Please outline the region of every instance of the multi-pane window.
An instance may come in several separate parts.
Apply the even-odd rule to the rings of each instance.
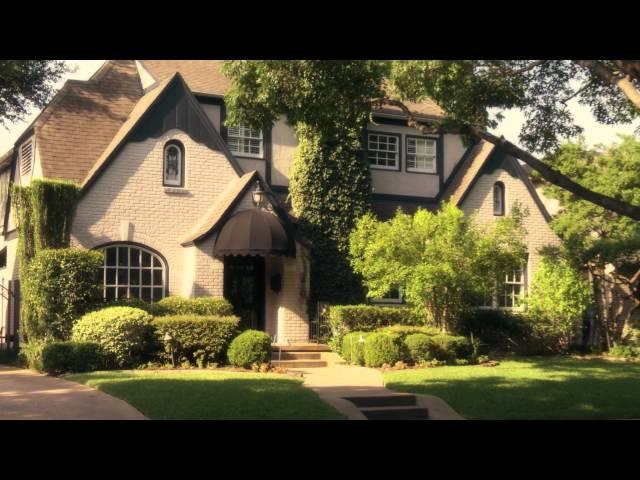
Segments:
[[[411,171],[429,173],[436,173],[436,139],[426,138],[406,137],[406,155],[407,171]]]
[[[262,131],[258,129],[252,128],[246,125],[241,125],[238,127],[228,127],[227,132],[227,143],[230,151],[239,156],[258,157],[263,157],[263,138]]]
[[[397,170],[399,165],[399,136],[374,133],[369,133],[368,136],[367,154],[370,165],[376,168]]]
[[[181,144],[175,141],[170,141],[165,147],[164,152],[163,175],[163,184],[167,186],[175,186],[180,187],[184,186],[184,150]]]
[[[403,303],[403,296],[401,288],[395,287],[390,290],[383,298],[371,299],[371,303]]]
[[[166,272],[164,262],[154,253],[144,248],[127,245],[116,245],[103,248],[104,262],[100,272],[103,280],[103,295],[105,300],[110,301],[127,298],[138,298],[148,301],[157,301],[165,296]]]
[[[525,268],[520,268],[522,269],[514,270],[506,275],[504,283],[501,284],[498,293],[498,305],[503,308],[516,308],[520,307],[520,301],[523,297],[525,292]]]

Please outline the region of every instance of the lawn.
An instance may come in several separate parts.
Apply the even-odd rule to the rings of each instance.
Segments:
[[[63,378],[91,386],[128,402],[151,419],[192,420],[322,420],[343,419],[341,415],[318,397],[316,393],[303,387],[301,379],[283,375],[199,370],[171,371],[130,370],[126,371],[105,371],[68,375]]]
[[[613,362],[597,359],[588,360],[553,357],[504,360],[497,367],[467,366],[453,366],[385,372],[385,383],[387,387],[398,391],[434,395],[442,398],[467,419],[595,419],[640,418],[640,363]]]

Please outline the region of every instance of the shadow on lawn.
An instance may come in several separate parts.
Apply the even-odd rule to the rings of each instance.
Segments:
[[[208,419],[221,420],[230,419],[234,420],[335,419],[339,417],[333,409],[320,400],[314,392],[304,389],[297,380],[265,377],[257,378],[232,378],[216,379],[205,376],[191,375],[180,378],[169,378],[165,375],[159,375],[155,378],[146,376],[128,375],[123,372],[105,372],[98,378],[90,379],[86,383],[107,393],[123,399],[131,404],[152,419],[190,419],[195,420]]]
[[[411,374],[389,377],[386,386],[399,391],[440,396],[466,418],[477,419],[568,419],[591,418],[640,418],[640,365],[608,362],[604,360],[589,360],[530,358],[523,361],[513,361],[495,368],[466,367],[465,375],[456,375],[454,370],[435,369],[421,378]]]

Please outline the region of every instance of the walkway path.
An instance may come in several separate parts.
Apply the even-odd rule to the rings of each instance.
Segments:
[[[29,370],[10,367],[0,365],[0,420],[142,420],[147,419],[139,411],[123,401],[89,387],[76,383],[40,374]]]
[[[367,420],[363,410],[350,401],[344,399],[348,397],[406,397],[406,394],[401,394],[385,388],[382,372],[378,370],[365,367],[346,365],[335,353],[327,354],[329,362],[328,367],[291,369],[291,370],[303,373],[304,385],[313,390],[325,401],[333,406],[350,420]],[[415,395],[416,400],[415,406],[422,409],[427,408],[430,420],[462,420],[464,419],[439,397],[428,395]],[[390,409],[402,407],[387,407]],[[395,404],[401,405],[401,401]]]

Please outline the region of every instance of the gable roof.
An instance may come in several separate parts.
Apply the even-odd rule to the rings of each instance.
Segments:
[[[87,81],[69,80],[32,124],[35,130],[38,150],[43,176],[50,178],[66,178],[80,183],[122,125],[142,95],[142,89],[135,61],[107,61],[100,70],[100,74]]]

